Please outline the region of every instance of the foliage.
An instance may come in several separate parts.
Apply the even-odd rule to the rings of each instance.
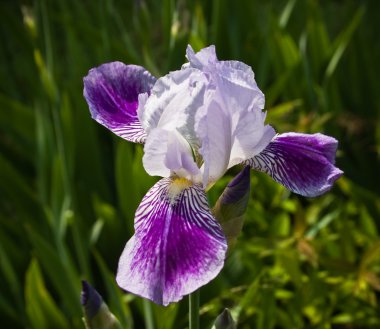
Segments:
[[[122,291],[116,286],[114,278],[118,258],[127,239],[132,235],[134,212],[142,197],[156,179],[148,176],[141,167],[142,148],[123,141],[92,121],[82,94],[82,78],[91,67],[114,60],[143,65],[157,76],[180,67],[184,60],[185,47],[189,42],[196,50],[211,43],[216,45],[219,58],[242,60],[253,67],[259,85],[266,95],[268,119],[279,131],[324,132],[341,140],[337,163],[346,173],[330,193],[315,199],[307,199],[293,195],[264,175],[255,172],[252,176],[252,190],[243,231],[229,257],[221,275],[201,291],[201,328],[210,328],[217,315],[227,306],[240,328],[270,329],[275,328],[380,328],[380,207],[378,174],[380,145],[379,98],[380,45],[376,29],[380,4],[375,1],[328,1],[306,0],[271,1],[183,0],[143,1],[7,0],[0,3],[1,62],[0,97],[0,276],[1,283],[0,312],[3,326],[15,328],[83,328],[79,298],[81,278],[94,285],[126,328],[187,328],[186,301],[165,308],[152,305]],[[235,171],[210,190],[210,202],[214,203]]]

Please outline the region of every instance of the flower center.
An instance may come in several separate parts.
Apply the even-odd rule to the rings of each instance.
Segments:
[[[174,204],[177,200],[178,197],[184,189],[191,187],[193,184],[190,180],[180,177],[182,178],[174,178],[172,182],[169,186],[167,191],[169,200],[170,200],[171,204]]]

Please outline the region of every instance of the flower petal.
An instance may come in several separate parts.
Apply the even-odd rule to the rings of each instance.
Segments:
[[[242,63],[235,61],[220,61],[215,67],[215,71],[218,75],[218,87],[223,90],[222,94],[227,107],[235,111],[243,112],[256,110],[261,111],[265,105],[265,98],[263,93],[258,87],[254,77],[254,73],[250,67]]]
[[[189,68],[185,70],[171,72],[162,78],[158,79],[152,91],[151,95],[143,108],[139,109],[139,117],[145,130],[148,134],[153,128],[161,128],[170,131],[178,131],[195,148],[199,143],[196,138],[194,127],[194,117],[199,107],[202,106],[205,88],[208,82],[206,78],[202,72],[196,69]]]
[[[212,96],[211,101],[199,110],[196,116],[196,125],[195,127],[199,138],[202,142],[199,152],[202,156],[204,163],[201,169],[203,173],[202,185],[206,188],[208,184],[211,184],[221,177],[226,172],[229,163],[232,144],[232,137],[231,133],[232,129],[232,118],[224,108]]]
[[[220,178],[225,173],[228,168],[247,160],[260,153],[269,143],[275,135],[274,129],[268,125],[264,125],[265,115],[261,110],[234,112],[231,108],[227,106],[222,97],[228,97],[226,89],[224,96],[217,94],[222,92],[219,90],[213,93],[207,93],[210,97],[210,103],[206,96],[206,104],[200,109],[195,117],[196,126],[195,126],[199,139],[202,143],[199,152],[202,156],[204,163],[201,169],[203,170],[203,183],[205,187]]]
[[[216,54],[215,46],[214,45],[204,48],[203,49],[196,53],[194,52],[193,48],[189,45],[188,44],[186,52],[186,56],[189,61],[190,66],[201,70],[208,66],[212,65],[218,62],[218,60]]]
[[[111,62],[99,66],[90,70],[88,74],[84,79],[84,96],[89,106],[92,116],[96,121],[112,131],[117,135],[129,141],[139,143],[144,143],[146,135],[137,116],[137,108],[139,104],[139,94],[149,93],[156,80],[150,73],[141,66],[131,65],[126,65],[120,62]]]
[[[200,173],[200,171],[193,158],[191,147],[181,134],[176,131],[169,131],[159,128],[154,128],[149,134],[144,147],[144,151],[143,164],[145,169],[150,175],[155,176],[168,177],[173,175],[193,180],[194,181]]]
[[[120,259],[117,275],[117,282],[121,288],[160,304],[167,305],[172,302],[180,300],[183,296],[191,293],[215,278],[223,267],[227,245],[221,228],[212,215],[209,208],[204,190],[197,185],[193,185],[184,179],[173,180],[165,178],[154,185],[144,198],[136,212],[135,221],[135,235],[128,241]]]
[[[267,173],[276,181],[280,183],[290,190],[303,196],[314,197],[322,194],[331,189],[333,184],[343,173],[340,169],[334,166],[337,146],[337,140],[331,137],[321,134],[312,134],[287,133],[276,136],[268,146],[258,155],[246,161],[252,168]]]

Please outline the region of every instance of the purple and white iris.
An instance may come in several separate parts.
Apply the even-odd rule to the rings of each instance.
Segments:
[[[145,143],[143,165],[148,174],[164,177],[149,190],[136,211],[135,220],[135,234],[127,243],[120,259],[117,274],[117,283],[124,289],[163,305],[177,301],[212,280],[222,270],[227,248],[226,240],[220,225],[211,213],[205,192],[234,165],[247,164],[254,169],[267,173],[275,180],[294,192],[305,196],[314,197],[326,192],[343,172],[334,166],[337,142],[334,138],[320,134],[313,135],[293,133],[277,134],[271,126],[265,124],[264,95],[257,86],[252,69],[244,63],[236,61],[219,61],[216,56],[215,47],[211,46],[196,53],[188,45],[186,57],[190,61],[177,70],[157,79],[142,67],[115,62],[105,64],[90,70],[84,81],[84,95],[88,103],[93,118],[119,136],[131,142]]]

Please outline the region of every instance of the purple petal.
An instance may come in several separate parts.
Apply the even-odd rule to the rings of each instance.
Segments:
[[[121,288],[160,304],[167,305],[172,302],[180,300],[183,296],[191,293],[215,278],[223,267],[227,245],[222,229],[211,214],[204,189],[197,185],[191,185],[191,182],[184,179],[173,179],[164,178],[154,185],[143,199],[136,212],[135,221],[135,234],[128,242],[120,258],[117,276],[117,282]]]
[[[312,134],[286,133],[276,136],[268,146],[259,154],[245,162],[255,169],[267,173],[275,180],[283,185],[290,190],[303,196],[314,197],[322,194],[331,189],[333,184],[343,173],[340,169],[334,166],[335,160],[335,155],[338,143],[336,139],[322,134]]]
[[[156,79],[147,71],[143,67],[134,65],[126,65],[120,62],[111,62],[99,66],[90,70],[88,74],[84,79],[84,96],[89,106],[92,117],[98,122],[119,136],[129,141],[140,143],[144,143],[146,135],[139,121],[137,114],[137,110],[139,103],[139,94],[149,93]]]

